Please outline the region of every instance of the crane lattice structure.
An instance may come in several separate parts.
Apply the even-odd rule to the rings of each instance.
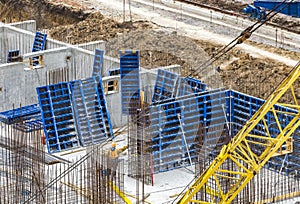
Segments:
[[[198,203],[223,203],[230,204],[235,198],[266,163],[271,157],[288,153],[292,151],[292,146],[288,147],[287,143],[291,143],[291,137],[300,124],[300,109],[293,85],[300,75],[300,63],[298,63],[291,71],[287,77],[283,80],[260,108],[238,133],[227,145],[223,146],[220,153],[204,172],[197,177],[190,187],[183,193],[178,202],[179,203],[187,203],[191,202]],[[280,103],[286,94],[291,94],[293,103]],[[285,115],[285,119],[281,120],[279,116]],[[272,124],[270,124],[270,116],[272,119]],[[284,108],[278,108],[279,106]]]

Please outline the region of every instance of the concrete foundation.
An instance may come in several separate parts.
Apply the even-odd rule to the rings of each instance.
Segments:
[[[92,71],[94,59],[94,48],[104,49],[104,41],[99,41],[83,44],[77,46],[64,43],[48,38],[45,51],[31,53],[35,33],[31,32],[36,30],[34,21],[28,21],[11,25],[0,25],[0,50],[2,50],[0,57],[0,111],[3,111],[32,104],[37,103],[36,87],[47,85],[47,76],[49,72],[65,68],[67,77],[66,79],[70,81],[78,79],[82,79],[92,75]],[[121,115],[121,100],[119,88],[116,88],[116,90],[107,92],[107,100],[108,108],[110,112],[113,126],[118,127],[123,126],[127,124],[127,117]],[[141,90],[145,91],[146,102],[150,103],[153,92],[157,70],[149,70],[141,68]],[[103,83],[107,84],[112,81],[116,81],[116,83],[119,87],[120,81],[120,76],[114,76],[108,77],[108,71],[111,69],[119,68],[119,60],[105,55],[103,63]],[[22,56],[22,62],[6,63],[7,51],[19,49]],[[37,69],[30,69],[30,59],[36,56],[42,56],[44,65]],[[180,66],[169,66],[159,69],[165,69],[176,73],[180,73]],[[60,82],[58,77],[55,81]],[[26,30],[19,29],[24,27]]]

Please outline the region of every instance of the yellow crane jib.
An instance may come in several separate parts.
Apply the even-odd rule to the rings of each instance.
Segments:
[[[177,203],[183,204],[192,202],[199,203],[231,203],[238,194],[266,163],[271,157],[279,153],[283,145],[290,145],[292,136],[295,131],[300,125],[300,108],[294,91],[293,84],[300,76],[300,67],[299,62],[292,70],[287,77],[283,80],[260,108],[229,143],[222,148],[219,155],[215,159],[201,175],[197,177],[190,187],[184,192]],[[293,99],[291,103],[279,103],[289,92]],[[289,119],[281,121],[279,116],[283,116]],[[293,150],[286,148],[287,153]],[[278,105],[284,108],[278,108]],[[272,123],[269,122],[272,117]]]

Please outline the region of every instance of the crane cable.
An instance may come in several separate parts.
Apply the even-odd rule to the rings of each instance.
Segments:
[[[192,69],[190,74],[186,75],[186,77],[193,77],[197,76],[197,74],[201,73],[206,67],[212,64],[219,59],[224,55],[231,50],[237,45],[242,43],[249,38],[252,34],[254,32],[271,19],[277,14],[279,13],[291,3],[295,0],[287,1],[289,0],[284,0],[270,11],[266,16],[267,19],[265,20],[260,19],[260,20],[256,22],[252,25],[243,30],[239,36],[238,36],[225,46],[221,49],[209,59],[201,64],[199,70],[196,70]],[[277,11],[275,11],[279,8],[281,8]]]
[[[267,16],[271,14],[270,19],[269,17],[266,21],[262,21],[260,20],[247,28],[237,37],[219,51],[218,51],[217,55],[222,54],[216,58],[215,56],[204,62],[201,66],[202,67],[207,64],[208,67],[210,65],[217,60],[222,56],[232,49],[238,44],[240,44],[238,40],[242,37],[249,32],[250,32],[250,38],[251,34],[263,25],[269,20],[277,14],[281,12],[284,8],[294,1],[295,0],[292,0],[286,3],[281,9],[277,11],[276,10],[288,0],[284,0],[279,4],[272,10],[265,16]],[[184,194],[189,187],[197,178],[196,176],[195,178],[190,181],[182,191],[183,192],[179,193],[177,197],[173,200],[172,204],[182,195]],[[230,47],[229,46],[236,41],[236,43]],[[192,74],[190,75],[186,76],[188,77],[191,76],[195,76]],[[225,51],[224,53],[221,53],[224,49]],[[258,26],[254,28],[257,24],[259,24]],[[203,173],[204,173],[208,170],[206,169]],[[273,15],[272,13],[275,11],[276,11]],[[227,50],[225,50],[228,47],[229,47]],[[201,70],[202,71],[204,68],[201,69]],[[241,44],[243,42],[242,40]]]

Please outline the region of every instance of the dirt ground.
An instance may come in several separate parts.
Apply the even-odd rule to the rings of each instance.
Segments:
[[[236,12],[234,13],[237,13],[245,15],[242,13],[243,9],[247,6],[247,3],[239,2],[241,1],[231,0],[192,0],[194,1],[203,4],[219,8],[224,10]],[[286,15],[278,14],[270,20],[271,22],[279,25],[284,27],[292,29],[298,32],[300,32],[300,20],[296,18],[287,16]]]
[[[206,78],[205,82],[214,87],[212,84],[217,85],[223,84],[226,88],[232,88],[239,91],[262,98],[266,98],[274,87],[285,77],[291,68],[281,63],[268,59],[255,58],[236,48],[231,51],[217,61],[212,65],[203,67],[203,63],[216,53],[222,46],[218,44],[204,41],[195,40],[172,33],[145,21],[139,21],[120,23],[106,17],[99,13],[93,13],[89,14],[74,5],[70,7],[65,7],[58,1],[48,1],[44,5],[42,1],[38,1],[45,6],[40,6],[37,12],[48,18],[39,18],[37,14],[34,16],[34,8],[31,8],[32,11],[30,15],[26,11],[29,5],[23,0],[24,5],[16,11],[14,21],[33,19],[37,20],[39,28],[49,29],[48,33],[50,37],[55,39],[73,44],[88,42],[98,40],[103,40],[108,41],[106,53],[117,58],[118,52],[121,48],[130,49],[136,49],[140,50],[140,58],[141,66],[148,68],[178,64],[182,66],[183,70],[182,76],[200,72],[198,78]],[[258,44],[252,42],[248,42],[278,54],[290,57],[292,59],[298,59],[300,54],[276,48]],[[0,7],[1,11],[5,11],[5,8],[17,8],[17,5],[2,4]],[[1,19],[8,17],[2,12]],[[219,73],[215,68],[220,66]]]

